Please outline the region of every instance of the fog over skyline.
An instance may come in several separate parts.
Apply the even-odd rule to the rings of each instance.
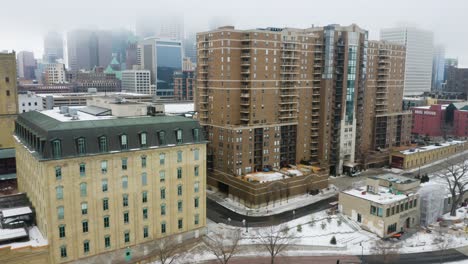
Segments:
[[[369,39],[379,39],[379,29],[398,26],[413,26],[434,32],[435,45],[441,44],[445,46],[446,57],[458,58],[460,66],[468,67],[468,27],[464,26],[468,7],[468,1],[464,0],[441,1],[437,0],[397,0],[389,1],[355,0],[338,0],[322,1],[308,0],[272,1],[262,0],[253,1],[241,0],[234,1],[216,0],[190,1],[176,0],[168,1],[152,0],[135,0],[131,1],[119,0],[83,0],[76,2],[53,0],[21,0],[11,1],[1,1],[4,12],[0,18],[0,50],[33,51],[38,59],[43,54],[43,37],[47,31],[57,31],[63,33],[69,30],[80,28],[113,29],[125,28],[135,31],[136,19],[163,15],[184,17],[186,34],[208,30],[210,23],[224,21],[241,29],[248,29],[262,27],[300,27],[321,26],[332,24],[348,25],[354,23],[369,31]]]

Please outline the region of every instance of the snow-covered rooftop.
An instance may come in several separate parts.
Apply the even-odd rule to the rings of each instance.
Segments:
[[[165,113],[176,114],[190,112],[194,111],[194,103],[165,103],[164,105],[164,109]]]
[[[0,210],[2,213],[3,217],[10,217],[23,215],[32,213],[32,210],[28,207],[17,207],[19,208],[4,209]]]
[[[365,187],[361,187],[356,189],[352,189],[343,191],[343,193],[344,193],[360,198],[377,203],[382,204],[388,204],[400,201],[405,199],[409,196],[414,195],[412,194],[408,194],[408,196],[405,194],[397,194],[391,193],[389,188],[384,187],[380,186],[379,188],[379,192],[377,193],[373,193],[367,192]]]
[[[39,247],[47,245],[48,243],[39,230],[35,225],[28,230],[29,237],[29,241],[23,242],[14,242],[0,245],[0,248],[4,248],[9,247],[12,249],[25,247],[29,246],[34,247]],[[16,234],[15,238],[22,234],[19,230],[15,229],[10,229],[15,231],[9,231],[9,229],[4,229],[0,229],[0,236],[4,235],[4,240],[5,240],[10,236]],[[24,232],[24,228],[23,230],[22,232]]]
[[[78,121],[92,120],[96,120],[109,119],[116,118],[118,117],[112,116],[98,116],[85,113],[80,111],[80,109],[83,109],[87,107],[85,106],[70,106],[69,109],[72,109],[76,110],[76,115],[78,118],[77,122]],[[46,115],[55,119],[59,121],[64,122],[74,121],[71,116],[60,113],[60,109],[57,107],[50,110],[44,110],[40,112],[45,115]]]
[[[460,141],[455,140],[448,142],[440,143],[437,145],[432,145],[415,148],[410,149],[401,151],[399,152],[405,155],[410,155],[415,154],[419,152],[429,151],[432,150],[449,146],[459,144],[465,143],[467,141]]]
[[[16,238],[21,237],[27,236],[27,233],[25,229],[23,228],[18,228],[14,229],[0,229],[0,240],[7,240]]]

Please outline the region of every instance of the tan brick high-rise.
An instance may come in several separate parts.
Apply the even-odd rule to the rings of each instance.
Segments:
[[[365,92],[359,105],[361,114],[358,119],[358,136],[359,148],[356,149],[356,154],[360,162],[366,167],[372,167],[381,166],[388,163],[388,157],[390,148],[409,144],[411,135],[411,112],[403,112],[402,107],[404,84],[405,58],[406,54],[404,46],[397,44],[383,41],[370,41],[368,48],[367,79]]]
[[[5,148],[14,148],[14,141],[12,136],[14,129],[14,122],[18,113],[18,108],[17,101],[18,103],[16,79],[16,60],[15,53],[6,53],[0,52],[0,131],[1,129],[0,138],[0,149]]]

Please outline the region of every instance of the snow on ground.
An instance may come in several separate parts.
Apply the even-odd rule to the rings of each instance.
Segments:
[[[460,220],[460,221],[466,218],[467,216],[467,209],[463,207],[456,209],[456,216],[451,216],[449,212],[443,215],[442,218],[444,220],[449,220],[451,221]]]
[[[207,197],[215,201],[222,206],[240,214],[252,216],[264,216],[278,214],[287,211],[293,210],[297,208],[306,206],[313,203],[335,196],[338,192],[338,189],[333,185],[329,185],[328,190],[324,189],[321,194],[313,195],[305,194],[292,197],[288,199],[284,199],[280,202],[281,201],[270,202],[270,204],[257,209],[251,209],[228,197],[224,197],[224,195],[213,191],[207,190]]]

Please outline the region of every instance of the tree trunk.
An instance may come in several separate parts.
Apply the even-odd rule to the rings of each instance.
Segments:
[[[269,263],[274,264],[274,256],[271,256],[271,262]]]

